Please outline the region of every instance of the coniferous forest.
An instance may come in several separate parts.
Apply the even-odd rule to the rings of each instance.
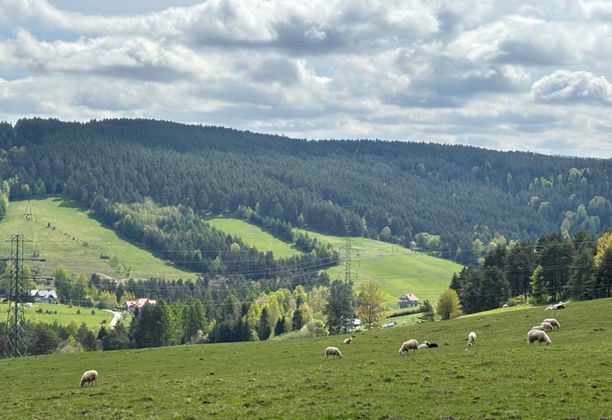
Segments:
[[[181,232],[207,230],[198,226],[198,216],[235,212],[281,237],[298,225],[330,234],[366,236],[417,248],[466,264],[482,262],[492,242],[534,239],[538,236],[558,232],[567,237],[581,231],[595,235],[609,226],[612,215],[611,195],[612,162],[608,160],[548,156],[521,152],[500,152],[464,146],[370,140],[352,141],[307,141],[216,127],[196,126],[149,120],[108,120],[75,123],[38,119],[22,119],[14,125],[0,124],[0,178],[5,181],[3,191],[13,200],[48,194],[62,194],[96,210],[99,217],[133,240],[178,253],[174,258],[205,272],[214,271],[214,259],[189,254],[198,238],[186,244],[184,253],[175,239]],[[148,199],[158,207],[161,219],[154,222],[137,217],[133,209]],[[321,247],[318,265],[335,263],[335,257]],[[160,236],[160,229],[170,232]]]

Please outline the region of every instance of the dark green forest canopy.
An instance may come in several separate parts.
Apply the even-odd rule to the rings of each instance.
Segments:
[[[611,224],[610,183],[612,176],[612,160],[558,157],[519,152],[500,152],[464,146],[370,140],[307,141],[216,127],[186,125],[161,121],[124,119],[71,123],[56,120],[24,119],[14,125],[0,123],[0,178],[10,181],[11,199],[47,194],[61,194],[89,205],[102,198],[119,203],[141,202],[148,196],[161,206],[188,206],[201,215],[236,211],[239,206],[249,207],[260,215],[328,233],[362,235],[419,247],[465,262],[472,262],[478,254],[478,242],[486,244],[500,233],[507,239],[527,239],[551,232],[573,233],[582,230],[595,234]]]

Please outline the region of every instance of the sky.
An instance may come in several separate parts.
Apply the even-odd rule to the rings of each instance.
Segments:
[[[376,139],[464,144],[499,150],[518,150],[569,156],[612,158],[612,0],[544,0],[536,2],[473,0],[392,0],[370,1],[348,0],[219,0],[201,1],[177,0],[0,0],[0,120],[16,122],[19,118],[37,116],[81,121],[117,117],[140,117],[228,127],[312,139]]]

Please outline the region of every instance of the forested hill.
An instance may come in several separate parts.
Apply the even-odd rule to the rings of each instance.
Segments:
[[[484,254],[486,245],[500,233],[507,239],[526,239],[550,232],[574,233],[579,230],[596,233],[611,225],[611,202],[612,160],[556,157],[518,152],[499,152],[464,146],[366,140],[356,141],[306,141],[216,127],[193,126],[149,120],[108,120],[85,123],[67,123],[56,120],[24,119],[13,125],[0,123],[0,177],[9,183],[11,199],[60,193],[94,207],[96,201],[123,203],[142,202],[146,197],[163,206],[185,205],[202,214],[243,211],[248,207],[258,215],[332,234],[349,234],[373,237],[426,249],[463,262],[471,262]]]

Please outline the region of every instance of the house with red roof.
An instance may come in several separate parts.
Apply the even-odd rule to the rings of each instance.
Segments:
[[[420,302],[417,296],[413,294],[409,293],[408,293],[399,297],[399,303],[398,301],[399,308],[403,308],[414,307],[418,306]]]

